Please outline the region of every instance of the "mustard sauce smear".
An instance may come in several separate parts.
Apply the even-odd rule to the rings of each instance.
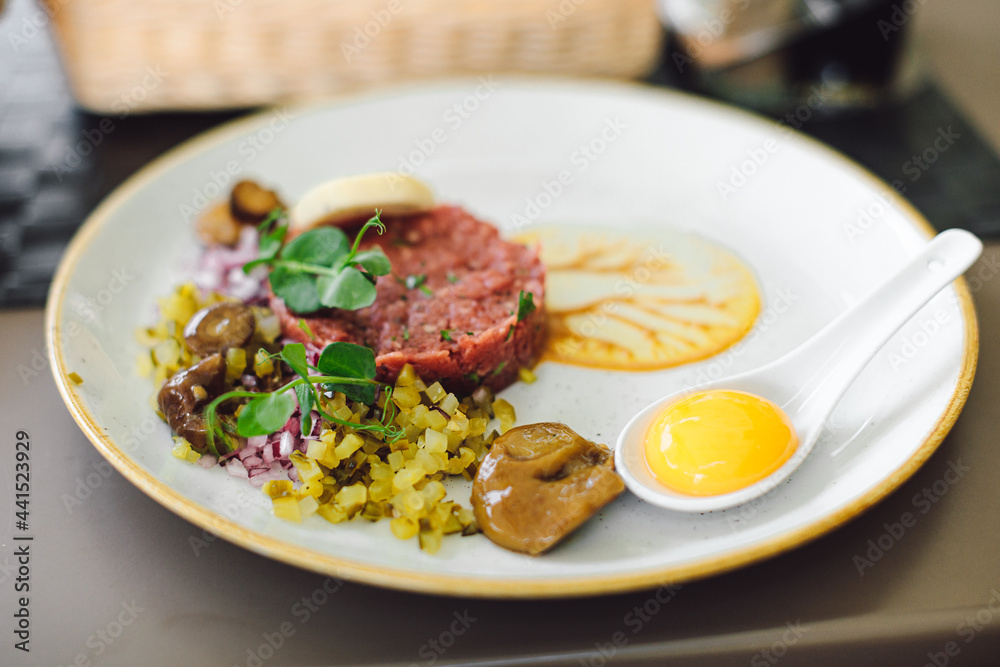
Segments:
[[[611,370],[640,371],[662,369],[707,358],[727,349],[750,331],[760,311],[760,297],[755,277],[746,264],[730,251],[696,235],[663,229],[631,230],[611,227],[543,226],[519,235],[513,240],[537,247],[546,270],[546,305],[549,334],[543,360]]]

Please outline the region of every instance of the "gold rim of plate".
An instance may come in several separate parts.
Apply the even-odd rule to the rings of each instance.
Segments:
[[[315,572],[357,582],[422,593],[491,598],[535,598],[568,597],[627,592],[698,579],[758,562],[818,538],[873,506],[912,476],[938,447],[958,417],[970,391],[978,356],[978,324],[970,291],[964,277],[954,281],[964,328],[964,347],[959,378],[950,401],[913,456],[862,497],[833,514],[793,532],[734,551],[688,564],[652,568],[628,573],[553,579],[496,579],[435,574],[373,566],[297,546],[244,527],[188,499],[137,465],[103,430],[94,415],[84,405],[71,379],[60,347],[63,304],[74,269],[104,224],[121,204],[172,167],[206,147],[237,136],[270,116],[269,109],[205,132],[177,146],[144,167],[113,191],[86,220],[65,252],[51,286],[45,314],[46,345],[56,385],[75,421],[95,447],[118,471],[150,497],[188,521],[250,551]],[[852,171],[906,212],[913,225],[929,239],[937,232],[910,203],[870,171],[817,140],[796,132],[797,137]],[[631,83],[522,76],[515,81],[520,85],[536,85],[543,91],[559,81],[568,87],[603,88],[609,93],[621,91],[662,100],[690,99],[688,95]],[[342,96],[296,108],[299,114],[350,101],[372,101],[457,83],[463,79],[449,79],[441,81],[383,88],[366,94]],[[778,126],[772,121],[718,102],[698,100],[731,113]]]

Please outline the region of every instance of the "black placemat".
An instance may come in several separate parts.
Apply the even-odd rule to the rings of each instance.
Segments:
[[[72,234],[99,201],[131,173],[169,148],[202,131],[238,116],[240,112],[136,115],[125,104],[117,116],[97,116],[83,112],[74,105],[48,32],[39,30],[20,40],[11,41],[12,56],[0,57],[0,307],[43,305],[51,277]],[[898,181],[906,188],[904,193],[938,228],[963,227],[985,237],[1000,235],[1000,161],[955,108],[931,85],[906,102],[877,110],[831,118],[814,118],[800,128],[856,159],[889,182]],[[24,19],[41,10],[34,3],[14,1],[0,18],[0,33],[20,34]],[[648,79],[657,85],[677,85],[665,67]]]

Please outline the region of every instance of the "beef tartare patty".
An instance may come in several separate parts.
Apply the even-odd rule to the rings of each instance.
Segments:
[[[385,220],[386,231],[381,237],[369,232],[361,247],[380,246],[391,262],[392,274],[377,279],[377,297],[372,306],[355,311],[327,309],[303,316],[290,311],[278,297],[271,296],[271,308],[279,315],[285,336],[321,348],[332,342],[343,341],[368,346],[375,351],[379,380],[392,383],[406,362],[428,383],[438,380],[449,391],[466,393],[482,384],[498,390],[517,380],[519,368],[532,365],[540,352],[545,338],[544,269],[536,250],[502,240],[494,226],[478,220],[457,206],[440,206],[427,213]],[[521,291],[531,294],[536,308],[521,321],[516,321]],[[303,319],[316,339],[312,341],[298,322]]]

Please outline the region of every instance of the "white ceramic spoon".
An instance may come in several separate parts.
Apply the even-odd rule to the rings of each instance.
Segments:
[[[679,511],[702,512],[730,508],[767,493],[788,478],[810,453],[832,411],[849,386],[876,353],[919,309],[972,265],[982,252],[982,244],[972,233],[954,229],[939,234],[897,273],[869,295],[793,351],[758,369],[674,393],[655,402],[640,412],[625,426],[617,441],[615,455],[616,468],[631,491],[652,504]],[[784,465],[763,480],[735,492],[712,496],[692,496],[673,491],[654,478],[645,461],[643,444],[648,430],[654,419],[666,405],[684,395],[710,389],[728,389],[748,392],[769,399],[781,407],[791,419],[799,438],[798,448]]]

